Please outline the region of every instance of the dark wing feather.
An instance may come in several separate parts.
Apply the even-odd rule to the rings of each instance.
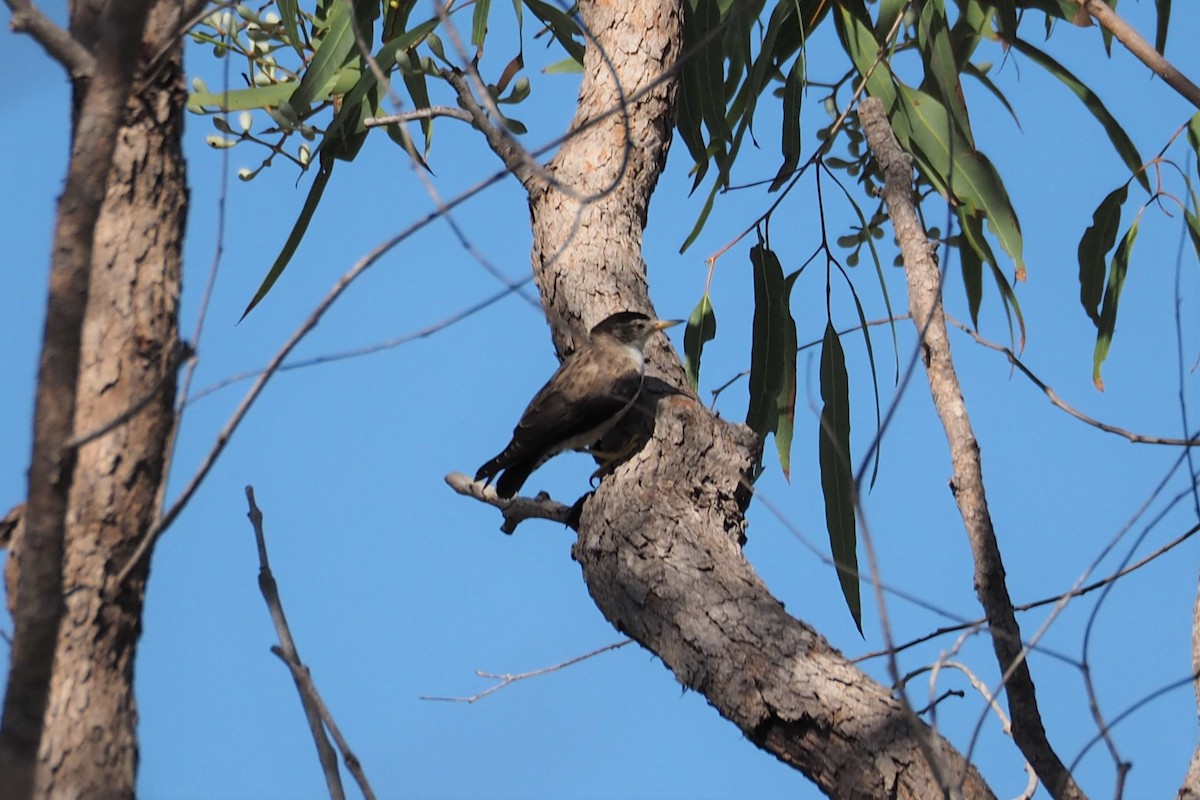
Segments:
[[[630,405],[640,390],[643,375],[631,368],[617,380],[600,383],[601,372],[590,358],[567,360],[533,399],[523,414],[507,447],[479,469],[475,480],[490,480],[501,471],[506,472],[497,483],[497,493],[502,497],[512,497],[535,468],[548,458],[564,449],[564,444],[577,448],[592,444],[598,436],[586,441],[578,441],[617,416]]]

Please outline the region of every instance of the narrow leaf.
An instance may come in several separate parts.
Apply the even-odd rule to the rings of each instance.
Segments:
[[[579,28],[570,16],[562,11],[554,5],[540,0],[525,0],[525,6],[542,22],[548,27],[556,40],[573,59],[582,65],[584,58],[584,46],[573,37],[580,35]]]
[[[471,41],[472,45],[476,47],[478,51],[482,51],[488,28],[487,26],[491,0],[475,0],[475,5],[472,18],[472,30]]]
[[[784,363],[787,357],[785,325],[786,313],[786,285],[780,263],[774,253],[760,243],[751,249],[755,304],[753,318],[753,331],[749,385],[750,396],[746,424],[765,440],[766,434],[776,431],[777,415],[777,397],[784,380]]]
[[[774,438],[782,472],[786,480],[790,481],[790,459],[794,428],[797,387],[797,366],[798,344],[796,324],[790,308],[790,293],[800,273],[796,271],[787,277],[784,288],[784,302],[782,326],[784,339],[783,344],[783,378],[777,397],[776,429]]]
[[[299,27],[300,16],[298,0],[277,0],[276,4],[288,43],[300,57],[304,58],[304,54]]]
[[[1014,39],[1012,43],[1015,48],[1057,78],[1080,99],[1088,110],[1100,123],[1106,132],[1115,151],[1146,191],[1151,192],[1149,180],[1143,168],[1144,162],[1136,147],[1121,126],[1094,92],[1065,67],[1043,51],[1020,39]]]
[[[1156,12],[1156,26],[1155,49],[1161,54],[1165,54],[1165,49],[1169,25],[1171,10],[1171,0],[1155,0]]]
[[[703,349],[705,343],[715,338],[717,330],[715,314],[709,293],[705,293],[690,315],[684,335],[685,372],[693,388],[697,390]]]
[[[1093,222],[1083,233],[1078,246],[1080,300],[1085,312],[1096,326],[1100,327],[1100,304],[1103,296],[1108,254],[1115,245],[1121,216],[1121,208],[1127,197],[1128,187],[1127,183],[1106,195],[1093,214]]]
[[[791,176],[799,162],[802,147],[801,136],[801,104],[804,86],[804,55],[800,54],[796,58],[786,79],[783,91],[783,114],[781,144],[783,163],[768,191],[778,191]]]
[[[244,319],[257,304],[267,295],[290,261],[305,233],[327,185],[332,171],[334,160],[333,156],[324,156],[300,213],[287,240],[268,273],[239,320]]]
[[[1138,233],[1140,216],[1133,221],[1125,234],[1113,257],[1099,322],[1093,361],[1093,382],[1099,390],[1104,391],[1104,384],[1101,375],[1101,367],[1109,352],[1116,325],[1118,305],[1125,281],[1133,245]]]
[[[820,418],[819,441],[819,459],[827,528],[832,552],[843,596],[857,628],[862,634],[862,617],[856,542],[855,498],[850,455],[850,424],[848,378],[843,350],[831,320],[826,327],[821,355],[820,382],[823,405]]]

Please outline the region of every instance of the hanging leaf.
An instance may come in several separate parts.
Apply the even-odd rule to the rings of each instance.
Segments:
[[[717,330],[715,314],[709,293],[705,292],[699,303],[693,310],[688,320],[684,335],[685,372],[694,390],[698,389],[699,375],[703,348],[705,343],[715,338]]]
[[[1170,19],[1172,0],[1155,0],[1156,12],[1156,26],[1155,49],[1161,54],[1165,54],[1165,49]]]
[[[1133,222],[1125,234],[1113,257],[1098,326],[1098,332],[1093,361],[1093,382],[1099,390],[1104,391],[1104,384],[1101,375],[1101,367],[1108,355],[1115,329],[1119,301],[1127,273],[1131,252],[1138,233],[1140,219],[1139,215]]]
[[[781,468],[785,479],[790,482],[790,459],[794,428],[797,387],[797,362],[798,344],[796,324],[790,308],[790,293],[801,271],[797,270],[786,278],[784,288],[784,307],[783,311],[785,318],[782,322],[783,332],[783,372],[782,381],[776,400],[776,428],[774,437]]]
[[[856,540],[855,501],[852,469],[850,459],[850,424],[848,379],[844,354],[836,331],[830,321],[826,326],[821,356],[820,383],[823,406],[820,419],[819,438],[819,459],[827,528],[833,557],[843,595],[858,630],[862,634],[862,618]]]
[[[1049,55],[1023,40],[1015,39],[1012,43],[1015,48],[1057,78],[1080,99],[1088,110],[1103,127],[1115,151],[1146,191],[1151,192],[1149,180],[1143,168],[1144,162],[1133,142],[1096,94],[1072,73]]]
[[[267,294],[285,269],[303,237],[329,180],[335,160],[332,156],[322,155],[320,165],[302,209],[284,246],[239,320],[244,319],[250,312]]]
[[[1093,221],[1081,237],[1078,247],[1080,298],[1085,312],[1099,329],[1101,322],[1100,305],[1104,291],[1108,254],[1115,245],[1120,222],[1122,205],[1127,200],[1128,184],[1124,184],[1104,197],[1093,214]]]
[[[787,311],[787,286],[778,257],[761,243],[751,249],[755,299],[749,389],[750,396],[746,424],[765,441],[766,435],[776,431],[778,417],[778,395],[784,383],[785,363],[788,358],[786,325],[789,319]],[[789,356],[794,362],[795,350]]]
[[[786,79],[783,91],[783,114],[781,144],[783,162],[775,178],[769,187],[769,191],[774,192],[781,188],[792,175],[799,161],[802,149],[801,134],[801,106],[804,84],[804,54],[796,58]]]

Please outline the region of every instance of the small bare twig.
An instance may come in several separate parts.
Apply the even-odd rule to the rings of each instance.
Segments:
[[[289,628],[273,574],[270,569],[262,522],[263,516],[255,501],[253,488],[249,485],[245,489],[249,507],[248,516],[254,529],[260,565],[258,583],[274,624],[280,644],[271,648],[271,652],[281,659],[291,672],[315,742],[331,798],[345,800],[336,755],[325,734],[326,728],[336,741],[348,770],[357,782],[365,798],[374,800],[374,795],[358,760],[341,734],[319,694],[308,669],[301,661]]]
[[[604,653],[624,647],[635,640],[627,639],[607,645],[587,653],[550,666],[544,667],[527,672],[514,674],[497,674],[478,670],[474,671],[478,677],[498,681],[496,684],[478,693],[468,696],[420,696],[419,700],[432,701],[454,702],[472,704],[481,699],[499,691],[516,682],[561,670]]]
[[[493,486],[486,486],[459,472],[451,472],[445,476],[446,483],[458,493],[494,506],[501,510],[504,520],[501,531],[510,535],[521,522],[527,519],[544,519],[561,523],[573,529],[577,529],[578,519],[574,507],[564,505],[553,500],[543,492],[534,498],[516,497],[507,500],[499,497]]]
[[[1075,418],[1102,431],[1123,437],[1134,443],[1141,443],[1191,447],[1200,444],[1200,438],[1183,439],[1179,438],[1149,436],[1137,433],[1096,420],[1071,406],[1061,399],[1054,389],[1037,377],[1015,354],[1009,347],[992,342],[982,337],[977,331],[947,315],[947,321],[970,336],[980,345],[1004,354],[1012,365],[1044,393],[1053,405]]]
[[[70,32],[57,25],[29,0],[5,0],[12,13],[9,24],[11,31],[27,33],[42,46],[48,55],[63,66],[73,80],[90,79],[95,71],[95,58]]]
[[[363,125],[367,128],[405,123],[422,119],[430,119],[438,117],[449,117],[469,123],[473,123],[472,115],[464,109],[445,106],[432,106],[411,111],[376,117],[369,117],[363,120]]]

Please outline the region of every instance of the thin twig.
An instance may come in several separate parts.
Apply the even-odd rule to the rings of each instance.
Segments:
[[[515,292],[532,280],[532,276],[528,276],[513,285],[473,305],[459,311],[437,322],[414,331],[380,342],[344,351],[326,354],[283,364],[277,370],[282,373],[364,356],[395,348],[413,341],[429,337],[487,308]],[[197,392],[188,399],[188,405],[231,385],[262,375],[264,369],[255,369],[231,375]]]
[[[946,315],[947,321],[974,339],[978,344],[1004,354],[1010,363],[1044,393],[1053,405],[1075,418],[1102,431],[1123,437],[1134,443],[1139,443],[1191,447],[1200,444],[1200,438],[1187,438],[1157,437],[1140,434],[1096,420],[1071,406],[1061,399],[1054,389],[1049,386],[1033,373],[1009,347],[992,342],[983,337],[975,330],[956,320],[951,315]]]
[[[444,477],[445,482],[458,493],[494,506],[501,510],[504,522],[500,529],[507,534],[512,534],[521,522],[527,519],[543,519],[561,523],[573,529],[578,527],[578,506],[567,506],[553,500],[543,492],[534,498],[516,497],[509,499],[499,498],[493,486],[486,486],[459,472],[451,472]]]
[[[474,673],[479,677],[499,681],[496,684],[476,694],[468,696],[418,696],[420,700],[431,701],[454,702],[472,704],[519,681],[536,677],[564,669],[609,651],[616,650],[634,642],[634,639],[624,639],[556,664],[527,672],[515,674],[497,674],[478,670]]]
[[[331,798],[345,800],[336,755],[325,734],[326,728],[337,743],[347,768],[356,780],[365,798],[373,800],[374,796],[358,759],[350,749],[319,694],[308,668],[302,663],[289,628],[276,583],[270,568],[262,521],[264,516],[256,504],[253,488],[248,485],[245,490],[249,507],[248,515],[254,530],[260,565],[258,583],[273,622],[280,644],[271,648],[271,652],[281,659],[291,672],[314,739]]]
[[[363,125],[368,128],[396,124],[400,124],[423,119],[431,119],[439,117],[447,117],[457,119],[469,123],[473,122],[472,115],[463,109],[445,106],[433,106],[406,112],[401,112],[389,115],[364,118]]]

